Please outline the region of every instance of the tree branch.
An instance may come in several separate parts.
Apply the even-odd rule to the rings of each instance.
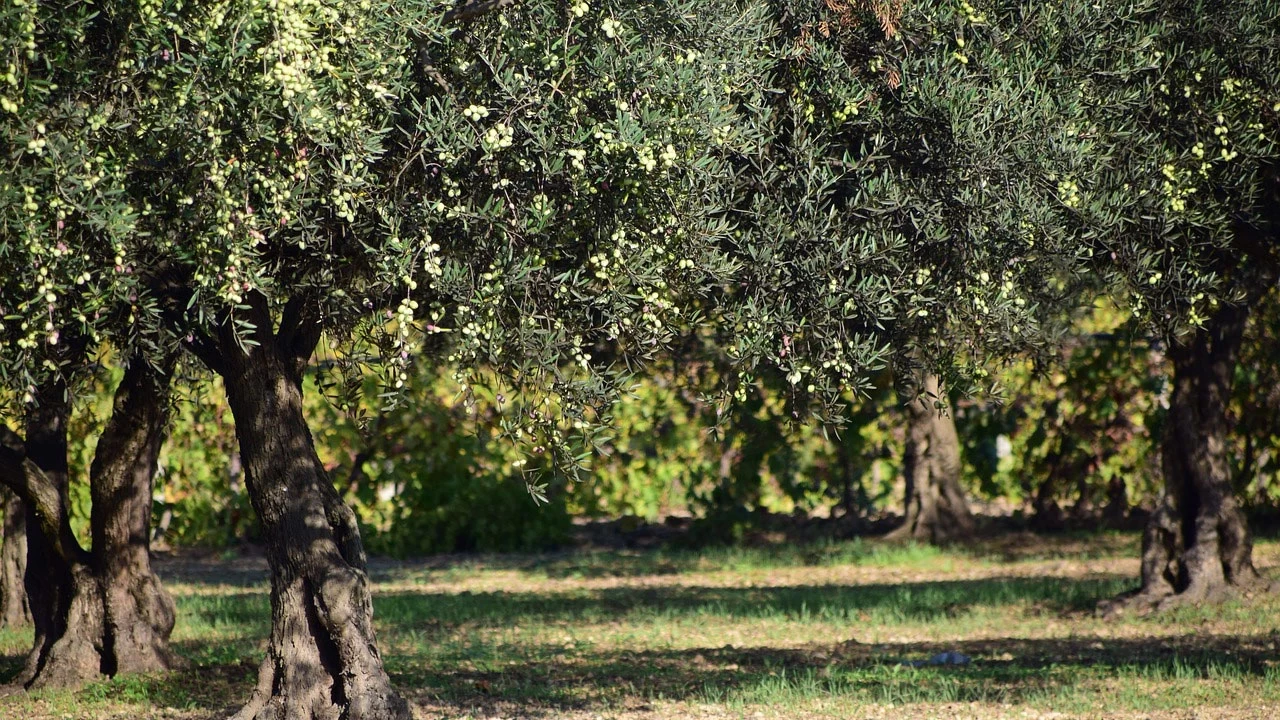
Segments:
[[[308,312],[308,303],[299,295],[292,295],[285,305],[277,335],[278,350],[284,353],[293,361],[295,372],[300,376],[304,370],[319,341],[323,329],[322,323],[317,320],[314,312]]]
[[[222,374],[224,369],[224,363],[219,345],[207,334],[203,330],[193,331],[188,335],[189,339],[183,338],[182,345],[195,355],[200,361],[214,373]]]
[[[51,541],[58,556],[67,563],[89,563],[88,553],[82,548],[72,532],[60,492],[56,486],[26,454],[24,441],[18,434],[0,422],[0,482],[8,487],[29,507],[34,510],[42,532]]]
[[[443,17],[443,25],[455,22],[465,22],[470,21],[490,13],[513,5],[518,0],[465,0],[453,9],[445,13]]]

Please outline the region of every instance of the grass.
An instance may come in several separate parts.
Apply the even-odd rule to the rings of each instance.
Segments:
[[[1191,717],[1266,718],[1280,715],[1280,598],[1261,597],[1152,617],[1104,621],[1093,616],[1095,602],[1130,587],[1137,572],[1135,535],[1112,534],[1045,539],[1013,536],[950,550],[855,541],[796,547],[436,558],[417,562],[377,561],[371,568],[380,641],[388,669],[422,717],[580,718],[773,717]],[[248,695],[270,626],[265,569],[259,559],[211,561],[167,560],[158,564],[178,602],[180,618],[173,642],[190,666],[161,676],[115,678],[75,691],[47,691],[0,696],[0,718],[222,717]],[[16,672],[30,635],[0,630],[0,674]],[[969,665],[912,667],[904,663],[953,650],[972,657]],[[1264,540],[1255,551],[1259,566],[1280,565],[1280,544]]]

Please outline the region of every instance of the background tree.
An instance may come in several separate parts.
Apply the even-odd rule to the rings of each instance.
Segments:
[[[1100,263],[1114,285],[1127,284],[1129,305],[1167,334],[1189,326],[1202,328],[1170,347],[1175,376],[1165,447],[1166,499],[1152,521],[1144,554],[1144,590],[1133,602],[1204,599],[1228,584],[1256,585],[1247,530],[1229,488],[1224,455],[1227,399],[1246,309],[1275,284],[1276,164],[1275,160],[1276,48],[1274,2],[1241,2],[1212,7],[1193,2],[1166,6],[1142,5],[1115,14],[1075,3],[1047,8],[1015,4],[906,13],[898,29],[908,40],[893,78],[904,89],[901,115],[883,114],[885,126],[900,128],[884,146],[899,168],[893,186],[910,193],[913,167],[943,191],[936,204],[908,201],[903,207],[960,210],[908,225],[905,238],[922,237],[916,253],[929,249],[927,232],[912,235],[914,228],[943,228],[976,242],[935,245],[929,288],[958,287],[962,302],[906,316],[932,318],[934,326],[911,333],[925,349],[948,328],[960,329],[960,336],[937,341],[937,347],[986,350],[1020,344],[1013,329],[1036,325],[1036,318],[1018,319],[1008,325],[1005,338],[992,337],[988,328],[1003,306],[980,291],[971,306],[964,292],[990,276],[1004,280],[1024,306],[1074,296],[1063,282]],[[917,51],[930,42],[951,44],[951,66],[927,67],[944,53]],[[903,132],[903,118],[914,121],[920,130]],[[912,62],[928,68],[912,80]]]
[[[1103,260],[1114,285],[1125,288],[1127,305],[1170,340],[1168,355],[1174,368],[1163,446],[1164,493],[1144,536],[1142,588],[1108,609],[1145,608],[1220,598],[1231,588],[1252,589],[1263,584],[1252,563],[1249,528],[1233,491],[1227,457],[1230,397],[1244,331],[1251,311],[1274,286],[1280,266],[1276,242],[1280,208],[1280,180],[1276,131],[1280,108],[1280,44],[1273,29],[1280,10],[1274,2],[1186,2],[1138,7],[1133,19],[1099,35],[1101,47],[1075,67],[1090,116],[1086,131],[1108,147],[1106,164],[1080,213],[1093,228],[1095,256]]]
[[[1280,368],[1272,360],[1271,354],[1280,340],[1280,293],[1273,290],[1252,313],[1236,370],[1231,411],[1235,432],[1231,456],[1235,459],[1232,471],[1234,488],[1248,508],[1265,515],[1270,513],[1278,488],[1276,480],[1277,463],[1280,459],[1280,428],[1276,425],[1280,417]]]
[[[1013,2],[978,10],[973,6],[830,3],[781,7],[780,23],[787,27],[775,82],[786,90],[759,104],[774,110],[759,117],[770,139],[744,162],[761,179],[742,183],[741,215],[744,278],[734,292],[739,313],[732,347],[745,375],[774,370],[791,382],[795,404],[839,402],[841,389],[867,390],[867,375],[847,369],[893,365],[898,378],[917,391],[934,377],[967,393],[987,383],[986,361],[1050,346],[1060,328],[1041,319],[1074,303],[1077,268],[1089,249],[1059,227],[1059,209],[1073,197],[1060,175],[1088,146],[1069,126],[1082,109],[1064,89],[1073,81],[1053,69],[1073,50],[1058,34],[1064,18]],[[945,419],[912,412],[915,452],[933,448],[943,463],[922,458],[909,464],[921,474],[909,483],[911,516],[905,531],[924,538],[969,531],[972,523],[958,484],[959,449]],[[1096,10],[1072,4],[1062,12],[1073,21],[1091,22]],[[1027,84],[1027,77],[1045,77],[1045,83]]]
[[[174,620],[172,603],[150,571],[148,555],[151,480],[166,418],[169,360],[148,357],[145,330],[137,321],[136,278],[115,249],[132,231],[137,212],[122,194],[121,126],[108,124],[112,88],[96,83],[99,69],[113,61],[118,29],[94,8],[73,4],[10,3],[0,10],[5,73],[0,91],[0,147],[4,148],[0,209],[0,344],[0,376],[7,408],[20,419],[21,435],[5,426],[2,481],[21,499],[25,512],[27,555],[25,587],[35,627],[35,644],[18,681],[30,687],[74,684],[106,674],[166,668],[172,661],[166,642]],[[67,423],[79,384],[85,379],[109,336],[126,357],[135,355],[117,391],[117,408],[99,441],[89,483],[94,493],[92,550],[83,549],[71,531]]]
[[[907,424],[903,463],[903,469],[906,482],[904,523],[889,535],[895,538],[911,538],[935,544],[971,535],[976,526],[959,482],[962,474],[961,447],[955,423],[936,375],[928,375],[917,396],[908,401],[906,409]]]
[[[1055,353],[1014,361],[998,371],[1004,395],[998,403],[983,399],[961,409],[959,429],[966,449],[968,482],[983,496],[1002,499],[1030,510],[1029,526],[1042,531],[1098,526],[1125,527],[1132,512],[1148,507],[1160,478],[1158,440],[1168,394],[1163,354],[1146,338],[1144,325],[1134,323],[1131,313],[1100,297],[1095,306],[1078,310],[1062,321],[1072,329]]]

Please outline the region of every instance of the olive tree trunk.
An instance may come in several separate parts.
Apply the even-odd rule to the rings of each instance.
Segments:
[[[22,500],[27,509],[28,559],[25,581],[35,632],[34,645],[16,681],[27,688],[75,686],[104,675],[165,669],[175,662],[166,644],[174,621],[173,603],[150,570],[148,554],[151,484],[166,421],[168,377],[135,359],[118,388],[111,417],[100,438],[91,470],[93,553],[80,546],[71,529],[69,520],[66,424],[69,408],[61,385],[41,393],[40,404],[28,414],[25,440],[4,428],[4,442],[0,452],[0,477]]]
[[[925,378],[920,394],[907,405],[908,426],[903,465],[906,484],[906,516],[904,524],[890,533],[889,537],[897,539],[915,539],[932,543],[941,543],[966,537],[974,532],[974,521],[959,483],[961,465],[959,441],[952,415],[935,407],[935,399],[941,397],[939,377],[930,375]]]
[[[27,555],[26,512],[17,496],[7,489],[7,485],[0,484],[0,504],[4,517],[0,550],[0,627],[21,627],[30,622],[30,613],[24,586],[24,579]]]
[[[64,384],[54,383],[41,388],[34,407],[28,412],[24,426],[25,439],[5,430],[5,447],[0,453],[0,476],[21,499],[26,511],[28,550],[25,584],[34,627],[34,644],[15,682],[27,687],[73,686],[97,677],[102,671],[101,655],[97,648],[101,637],[101,593],[90,567],[90,557],[75,538],[69,523],[67,441],[66,428],[70,408]]]
[[[255,297],[254,344],[242,343],[226,330],[214,346],[211,341],[196,351],[222,376],[235,423],[247,490],[262,527],[271,573],[272,631],[255,690],[236,718],[270,720],[296,719],[397,720],[410,717],[408,705],[392,687],[376,644],[364,554],[354,514],[340,498],[318,457],[303,412],[302,373],[318,339],[318,330],[301,327],[288,310],[279,333],[271,333],[271,320],[260,297]]]
[[[1108,615],[1131,609],[1141,612],[1183,604],[1221,600],[1236,591],[1263,588],[1265,584],[1252,563],[1252,541],[1246,519],[1232,489],[1227,453],[1230,422],[1227,411],[1235,367],[1249,311],[1247,305],[1222,306],[1195,334],[1170,350],[1174,371],[1170,403],[1162,444],[1164,486],[1158,504],[1143,532],[1141,588],[1099,606]]]
[[[150,562],[150,529],[154,478],[168,423],[171,359],[158,371],[135,357],[116,391],[111,418],[101,435],[90,470],[91,524],[94,570],[103,590],[103,652],[107,674],[159,671],[174,667],[176,659],[167,643],[175,621],[175,604],[152,570]]]

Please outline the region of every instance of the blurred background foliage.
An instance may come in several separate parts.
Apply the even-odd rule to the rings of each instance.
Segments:
[[[320,452],[338,488],[357,511],[371,552],[398,556],[457,551],[506,551],[554,548],[570,541],[575,522],[610,521],[622,532],[662,521],[689,529],[683,536],[694,542],[736,542],[783,524],[817,526],[821,532],[843,535],[889,529],[902,509],[901,463],[905,419],[892,376],[877,377],[875,395],[850,399],[840,428],[798,422],[788,413],[784,389],[756,379],[746,400],[719,414],[712,390],[718,380],[717,363],[676,359],[653,367],[614,409],[615,429],[595,460],[590,481],[553,484],[543,505],[530,498],[519,462],[524,455],[495,429],[507,408],[500,397],[475,385],[470,399],[460,392],[450,367],[420,368],[410,381],[406,402],[384,409],[372,384],[354,406],[334,401],[323,358],[309,379],[308,410]],[[1159,444],[1169,369],[1160,346],[1135,332],[1129,310],[1101,302],[1073,323],[1073,338],[1055,356],[1015,361],[997,371],[1001,397],[950,397],[964,457],[963,484],[978,514],[1038,530],[1136,524],[1160,487]],[[218,380],[192,373],[182,384],[154,490],[156,541],[162,547],[225,548],[257,539],[257,526],[246,495],[231,421]],[[1255,516],[1274,517],[1280,504],[1280,368],[1272,352],[1280,338],[1280,305],[1274,292],[1254,317],[1231,408],[1236,427],[1231,453],[1238,493]],[[112,362],[78,393],[71,427],[74,528],[87,541],[89,494],[84,479],[120,373]]]

